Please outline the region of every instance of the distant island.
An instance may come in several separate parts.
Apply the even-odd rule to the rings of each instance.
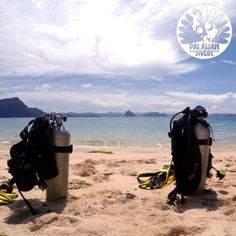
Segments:
[[[41,110],[37,108],[33,108],[29,107],[21,100],[17,97],[12,97],[14,98],[9,98],[1,99],[0,102],[0,116],[1,118],[10,117],[35,117],[40,116],[46,113],[46,112]],[[163,113],[155,112],[139,113],[135,113],[129,110],[128,110],[123,113],[121,112],[94,113],[92,112],[84,112],[80,113],[74,112],[66,112],[68,113],[63,112],[59,113],[70,117],[143,117],[154,117],[167,116],[167,114]]]
[[[46,112],[41,110],[37,108],[33,108],[29,107],[22,101],[17,97],[12,97],[14,98],[10,98],[0,99],[0,116],[1,118],[10,117],[35,117],[40,116],[46,113]],[[156,112],[136,113],[130,110],[128,110],[123,113],[121,112],[94,113],[96,112],[84,112],[80,113],[74,112],[61,112],[59,113],[68,117],[132,117],[164,117],[172,115],[170,114]],[[210,116],[208,117],[228,116],[236,116],[236,114],[226,113],[212,113],[208,115]]]
[[[129,110],[125,112],[124,115],[126,117],[135,117],[135,113],[133,113],[133,112]]]
[[[41,110],[36,108],[31,108],[27,106],[17,97],[12,97],[14,98],[10,98],[2,99],[0,101],[0,116],[1,118],[10,117],[33,117],[40,116],[45,113]]]
[[[101,113],[91,113],[93,112],[77,113],[72,112],[66,113],[61,113],[69,117],[164,117],[168,115],[164,113],[155,112],[139,113],[135,113],[129,110],[128,110],[123,113],[119,112],[115,112]]]

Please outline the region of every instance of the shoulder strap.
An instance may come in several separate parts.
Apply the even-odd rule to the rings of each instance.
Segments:
[[[190,107],[186,107],[183,111],[176,113],[172,118],[170,122],[170,129],[169,136],[171,139],[172,146],[173,144],[174,140],[173,128],[172,124],[174,120],[175,117],[180,114],[183,114],[182,118],[177,121],[182,121],[177,123],[180,124],[182,130],[181,132],[183,136],[184,134],[186,141],[187,139],[186,148],[187,148],[186,153],[190,153],[189,152],[191,135],[191,126],[193,121],[192,120],[192,110],[190,110]],[[168,195],[168,204],[173,204],[176,200],[177,194],[180,194],[181,198],[181,203],[185,203],[184,197],[181,193],[182,177],[183,173],[179,171],[178,172],[178,179],[176,175],[176,186]],[[174,155],[178,155],[173,153],[173,148],[172,151],[172,155],[171,164],[172,166],[176,166],[175,160],[174,159]],[[183,163],[187,157],[188,155],[186,154],[185,155],[181,157],[181,162]],[[177,173],[176,167],[173,167]]]
[[[172,127],[174,119],[174,118],[180,114],[189,114],[190,110],[190,107],[186,107],[185,109],[179,112],[174,115],[173,116],[170,121],[169,128],[170,126],[170,132],[168,134],[171,139],[172,136],[172,128],[174,127]]]
[[[32,119],[25,128],[21,131],[20,136],[21,139],[23,140],[29,137],[29,127],[34,123],[35,119]]]

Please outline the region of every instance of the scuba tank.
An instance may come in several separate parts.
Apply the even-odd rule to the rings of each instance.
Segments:
[[[201,159],[200,160],[201,172],[201,176],[199,184],[197,188],[193,194],[200,194],[204,191],[206,179],[207,175],[208,177],[209,163],[209,159],[210,147],[212,144],[210,125],[204,120],[208,115],[208,114],[205,108],[201,106],[197,106],[192,112],[192,116],[199,121],[195,123],[195,124],[193,128],[194,135],[196,139],[200,152]]]
[[[50,114],[50,117],[52,126],[53,134],[52,133],[53,139],[54,153],[59,174],[54,178],[47,181],[46,197],[47,201],[51,201],[56,200],[63,198],[66,198],[68,194],[68,188],[69,166],[69,155],[72,151],[72,145],[70,145],[70,134],[68,130],[63,126],[63,122],[65,122],[67,118],[56,114]]]
[[[167,196],[172,204],[175,200],[177,194],[180,194],[182,199],[184,199],[183,196],[186,196],[200,193],[204,190],[206,178],[211,167],[211,162],[209,162],[210,147],[212,140],[210,136],[210,125],[206,121],[207,114],[206,109],[198,105],[195,109],[191,109],[188,107],[182,111],[177,113],[171,118],[170,125],[170,130],[169,135],[171,139],[172,153],[172,158],[171,165],[175,174],[176,182],[176,188]],[[180,114],[183,114],[182,117],[176,120],[175,117]]]
[[[198,194],[202,193],[205,187],[205,184],[207,175],[209,159],[210,148],[211,142],[210,135],[210,131],[209,127],[202,125],[204,124],[198,123],[197,123],[194,128],[194,132],[199,146],[201,157],[201,177],[200,182],[196,190],[193,194]],[[201,141],[201,140],[205,140],[206,141]]]
[[[206,118],[208,114],[205,108],[201,106],[197,106],[193,110],[188,107],[174,115],[171,119],[169,136],[171,139],[171,147],[172,153],[171,168],[174,172],[176,182],[176,186],[168,195],[168,203],[171,204],[175,202],[178,194],[181,196],[180,202],[184,204],[185,200],[183,196],[187,196],[202,193],[205,187],[206,178],[211,176],[210,169],[215,169],[217,176],[221,181],[225,176],[225,170],[218,170],[212,166],[212,160],[213,156],[211,153],[210,147],[212,144],[212,140],[213,132],[211,126],[207,123]],[[179,119],[175,119],[176,116],[181,114],[183,115]]]

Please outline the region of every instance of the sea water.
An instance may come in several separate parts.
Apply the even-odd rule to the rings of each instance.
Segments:
[[[158,148],[168,146],[170,146],[170,138],[168,137],[169,127],[171,116],[164,117],[68,117],[67,122],[64,123],[65,127],[71,132],[71,142],[76,146],[82,147],[113,148],[141,148],[145,149],[152,148]],[[217,144],[228,144],[232,145],[236,144],[236,116],[228,115],[221,115],[217,116],[210,116],[207,120],[211,125],[214,132],[214,138]],[[31,118],[0,118],[0,142],[3,144],[14,143],[20,140],[19,135],[21,130],[27,125]]]

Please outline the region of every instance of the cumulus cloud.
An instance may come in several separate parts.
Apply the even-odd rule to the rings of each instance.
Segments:
[[[176,81],[181,75],[197,71],[203,67],[203,63],[199,63],[195,60],[185,60],[189,58],[179,46],[176,37],[176,24],[181,14],[191,6],[202,3],[202,0],[177,0],[129,0],[49,0],[0,0],[0,97],[18,96],[30,106],[38,107],[46,111],[122,111],[126,109],[131,109],[137,111],[152,111],[174,112],[189,106],[201,104],[213,111],[229,112],[235,105],[235,93],[225,93],[231,89],[230,81],[222,93],[220,87],[216,89],[219,94],[206,94],[189,93],[195,91],[192,86],[181,88],[181,84]],[[232,0],[209,0],[204,2],[220,7],[229,17],[233,22],[235,19],[236,6]],[[235,59],[225,57],[227,59],[217,61],[225,64],[233,65],[229,68],[234,69]],[[120,88],[115,82],[115,78],[120,78]],[[141,87],[144,79],[147,85]],[[154,80],[156,88],[152,88]],[[75,76],[70,81],[66,79]],[[188,93],[175,91],[190,91]],[[191,76],[187,77],[191,80]]]
[[[211,101],[217,103],[224,101],[228,99],[236,99],[236,93],[232,93],[230,92],[223,94],[216,94],[218,95],[212,94],[202,94],[192,93],[174,92],[166,92],[166,94],[172,97],[187,99],[191,99],[197,101]]]
[[[182,12],[192,5],[203,2],[199,0],[189,1],[185,0],[180,3],[174,0],[161,1],[157,0],[136,1],[112,0],[102,0],[98,1],[92,0],[62,0],[58,1],[34,0],[11,1],[1,0],[0,5],[1,18],[0,25],[0,64],[1,76],[14,75],[30,76],[45,75],[79,74],[83,73],[94,74],[106,74],[146,78],[152,77],[159,77],[165,75],[186,73],[199,68],[194,64],[180,63],[188,57],[178,49],[175,36],[175,29],[178,18]],[[228,9],[231,1],[207,1]]]
[[[181,92],[159,92],[158,94],[154,92],[144,93],[140,93],[136,91],[129,92],[121,89],[114,89],[103,87],[98,88],[94,86],[90,87],[90,89],[71,89],[49,86],[45,84],[40,85],[31,90],[18,92],[8,92],[8,96],[18,96],[28,105],[32,107],[38,107],[47,112],[67,112],[71,111],[78,112],[101,112],[116,111],[120,112],[130,109],[136,112],[155,111],[174,113],[188,106],[193,107],[200,105],[206,107],[209,112],[234,112],[231,107],[236,107],[236,93],[208,94],[187,93]]]
[[[183,105],[188,106],[193,105],[191,106],[203,105],[207,107],[210,111],[215,112],[225,112],[234,113],[236,112],[232,109],[236,106],[236,93],[234,93],[230,92],[222,94],[200,94],[194,93],[174,92],[166,92],[165,94],[171,98],[171,99],[175,99],[181,101]]]
[[[93,85],[90,83],[85,83],[87,84],[82,84],[82,88],[91,88]]]

